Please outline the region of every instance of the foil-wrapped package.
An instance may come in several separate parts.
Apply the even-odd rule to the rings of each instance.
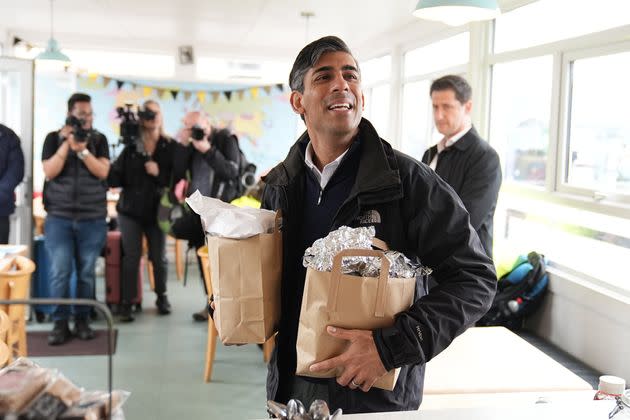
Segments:
[[[315,241],[312,246],[306,249],[303,260],[303,265],[319,271],[332,271],[333,258],[341,251],[347,249],[371,249],[375,231],[374,227],[351,228],[343,226],[324,237]],[[389,277],[396,278],[412,278],[418,275],[429,275],[431,270],[413,262],[400,252],[394,251],[384,251],[385,257],[390,261]],[[378,277],[380,273],[381,259],[374,257],[347,257],[342,260],[341,269],[343,274],[357,275],[365,277]]]

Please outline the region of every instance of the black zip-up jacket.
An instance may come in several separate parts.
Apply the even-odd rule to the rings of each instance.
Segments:
[[[493,219],[502,179],[500,161],[497,153],[487,142],[481,139],[473,126],[467,133],[450,147],[447,148],[439,155],[435,172],[452,187],[459,196],[470,215],[470,222],[477,233],[488,256],[492,257],[493,235]],[[437,144],[424,152],[422,162],[429,165],[437,153]]]
[[[150,158],[136,149],[136,145],[127,145],[110,168],[108,179],[109,187],[123,187],[116,207],[118,213],[128,216],[145,225],[157,224],[157,207],[164,187],[174,185],[183,175],[173,171],[174,161],[182,151],[181,145],[172,140],[161,136],[158,141],[154,152],[150,159],[156,162],[159,168],[159,173],[157,177],[147,174],[144,164]]]
[[[346,225],[354,227],[371,225],[375,227],[377,237],[387,242],[390,247],[432,268],[438,285],[425,295],[425,286],[419,279],[416,289],[416,301],[410,309],[397,315],[394,326],[373,331],[373,336],[381,359],[386,369],[401,367],[400,375],[393,392],[372,388],[368,393],[339,386],[334,379],[329,380],[330,405],[335,408],[341,407],[347,413],[416,410],[421,403],[425,364],[449,345],[453,339],[474,323],[488,310],[496,289],[496,276],[492,262],[486,255],[476,234],[469,222],[469,216],[455,192],[428,167],[395,150],[379,136],[370,123],[363,118],[358,128],[361,144],[359,165],[351,192],[337,212],[331,230]],[[287,158],[266,175],[263,208],[283,210],[283,273],[281,297],[282,310],[276,347],[269,365],[267,384],[267,399],[275,399],[281,382],[286,384],[295,373],[295,346],[302,294],[305,279],[295,274],[295,259],[303,257],[297,253],[304,193],[306,168],[303,151],[310,138],[305,132],[290,150]]]

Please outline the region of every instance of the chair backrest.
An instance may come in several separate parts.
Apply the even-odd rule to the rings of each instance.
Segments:
[[[24,299],[29,297],[31,276],[34,271],[36,266],[34,262],[25,257],[19,256],[14,256],[0,261],[0,299]],[[7,305],[0,305],[0,310],[6,311],[11,319],[19,314],[24,314],[24,305],[12,305],[7,308]]]

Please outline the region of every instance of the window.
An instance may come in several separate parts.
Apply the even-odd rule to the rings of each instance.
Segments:
[[[361,71],[361,78],[365,100],[365,107],[363,115],[372,123],[381,137],[389,139],[389,119],[391,86],[390,82],[391,70],[391,55],[387,55],[380,57],[371,59],[359,64]]]
[[[630,85],[626,82],[630,69],[630,52],[575,60],[571,62],[571,77],[568,130],[568,152],[565,157],[567,171],[563,180],[571,186],[598,190],[596,191],[630,194],[630,119],[628,115],[627,101],[630,96]]]
[[[401,150],[405,153],[421,161],[424,151],[433,144],[437,143],[441,137],[434,128],[431,101],[429,95],[431,80],[422,80],[405,84],[403,94],[403,112],[402,139]]]
[[[630,24],[630,2],[626,0],[600,0],[593,2],[570,0],[540,0],[499,16],[495,21],[495,38],[494,47],[495,53],[519,49],[539,45],[625,25]]]
[[[490,142],[497,151],[502,160],[504,181],[511,180],[541,186],[545,185],[547,152],[549,141],[549,128],[551,101],[552,56],[545,56],[493,65],[490,131]]]
[[[404,57],[404,74],[407,78],[411,76],[427,74],[441,70],[465,64],[469,61],[469,32],[462,33],[407,52]]]

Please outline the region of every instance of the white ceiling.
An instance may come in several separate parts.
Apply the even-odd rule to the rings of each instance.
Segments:
[[[308,40],[333,33],[340,36],[354,49],[365,48],[389,34],[410,26],[420,29],[434,30],[444,26],[415,19],[410,13],[418,0],[162,0],[54,0],[54,33],[61,45],[66,48],[102,47],[151,52],[173,52],[177,45],[192,44],[200,52],[217,56],[293,58],[306,41],[307,20],[299,15],[304,11],[314,12],[314,16],[308,20]],[[48,0],[1,0],[0,5],[0,28],[37,45],[43,45],[49,36],[50,16]]]
[[[176,54],[178,45],[193,45],[196,56],[258,61],[264,60],[292,62],[297,53],[307,42],[325,35],[336,35],[344,39],[360,60],[371,58],[390,51],[392,46],[398,44],[421,43],[423,39],[438,32],[451,30],[447,25],[417,19],[410,14],[418,0],[54,0],[54,35],[64,49],[87,49]],[[0,39],[10,43],[15,35],[33,45],[43,47],[50,35],[50,0],[0,0]],[[501,6],[516,2],[526,2],[532,0],[500,0]],[[313,12],[314,16],[308,20],[301,16],[304,11]]]

